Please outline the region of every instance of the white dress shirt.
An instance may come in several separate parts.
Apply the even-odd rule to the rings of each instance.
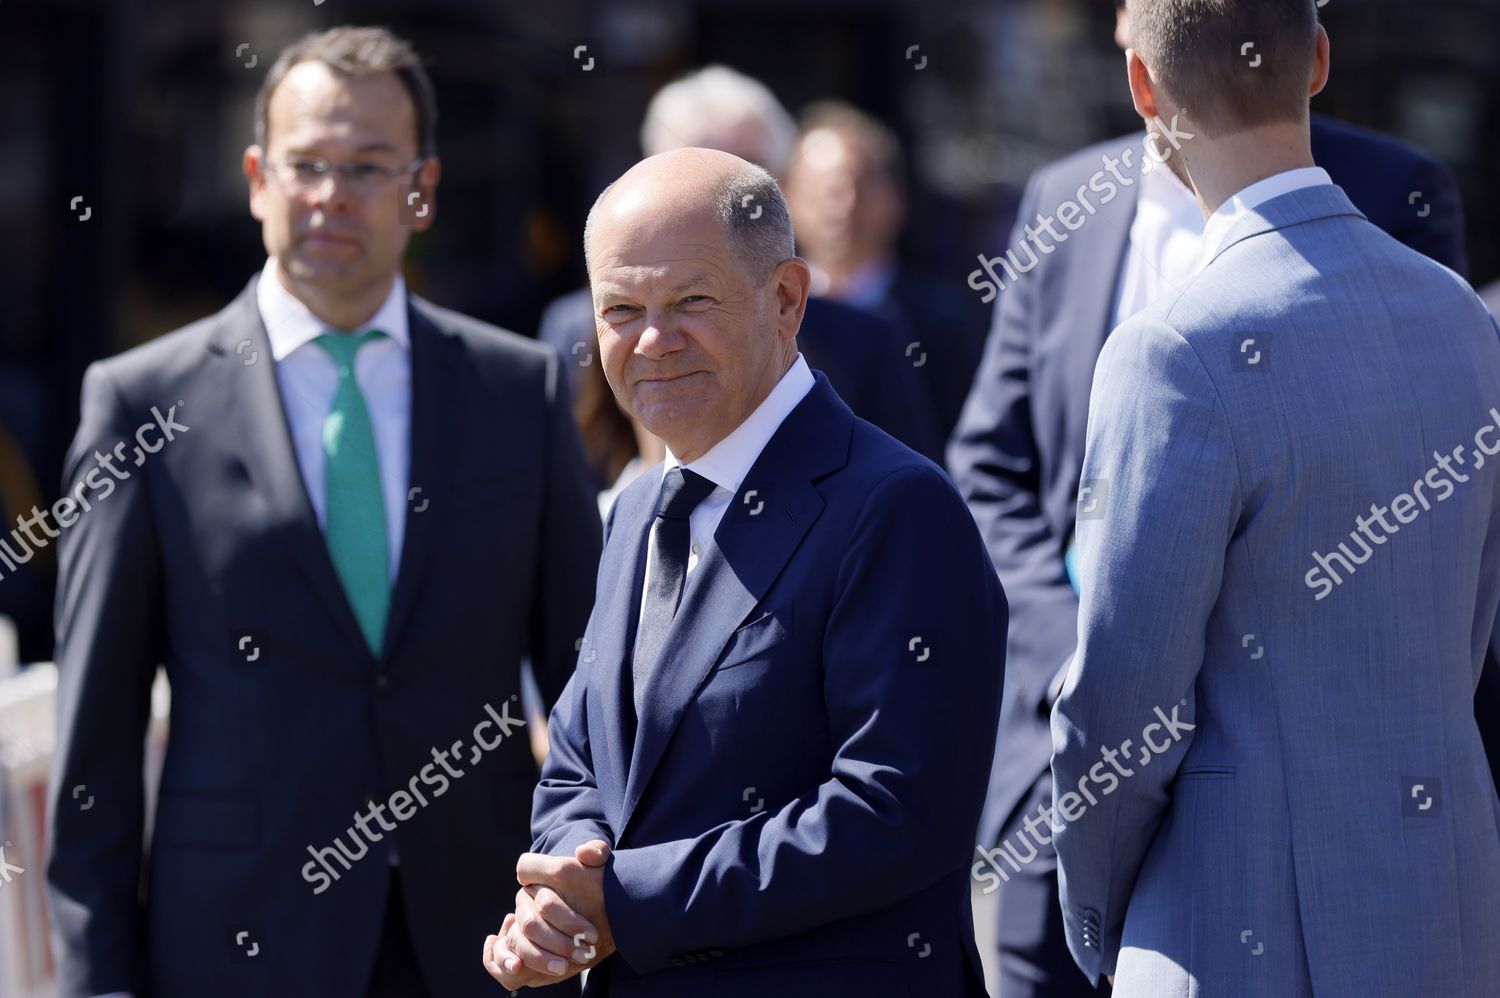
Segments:
[[[663,466],[662,476],[679,465],[708,479],[717,487],[694,508],[689,517],[690,551],[686,572],[690,577],[699,562],[704,545],[709,542],[748,473],[780,425],[815,385],[815,379],[804,358],[799,354],[791,367],[758,407],[737,427],[698,459],[683,465],[668,448]],[[654,529],[649,543],[644,592],[649,591],[649,581],[658,561]],[[644,597],[637,617],[644,612]]]
[[[1195,194],[1178,179],[1168,167],[1160,166],[1143,176],[1135,214],[1128,237],[1127,251],[1116,294],[1112,328],[1118,326],[1164,293],[1179,288],[1197,272],[1205,221]]]
[[[1300,190],[1334,183],[1329,174],[1321,167],[1304,167],[1278,173],[1245,188],[1222,204],[1208,220],[1203,234],[1200,267],[1207,265],[1222,248],[1231,231],[1240,219],[1272,199]]]
[[[277,277],[274,257],[264,267],[257,286],[258,306],[269,337],[280,393],[300,471],[321,530],[326,528],[326,484],[322,429],[338,387],[340,373],[332,356],[312,341],[331,330],[284,288]],[[410,337],[404,279],[398,274],[384,303],[363,329],[377,329],[386,334],[363,345],[356,356],[354,373],[369,412],[378,454],[387,531],[392,585],[399,566],[405,528],[410,455],[411,393]]]

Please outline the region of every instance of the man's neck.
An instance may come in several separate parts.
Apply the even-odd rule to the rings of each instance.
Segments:
[[[297,281],[288,275],[278,260],[276,268],[276,277],[282,288],[304,305],[321,322],[333,330],[343,332],[355,332],[366,326],[375,316],[389,295],[395,280],[394,275],[382,284],[376,284],[351,296],[325,293],[318,288]]]
[[[1195,146],[1186,166],[1203,215],[1207,218],[1226,202],[1251,185],[1289,170],[1314,166],[1307,122],[1274,124],[1227,135]]]

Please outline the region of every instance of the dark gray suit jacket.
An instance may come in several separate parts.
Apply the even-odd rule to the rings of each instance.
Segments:
[[[68,457],[65,489],[91,503],[61,539],[56,651],[60,672],[58,745],[51,794],[49,881],[64,998],[123,990],[154,998],[217,996],[363,996],[380,937],[391,874],[382,836],[394,834],[415,953],[434,995],[493,995],[478,953],[512,905],[515,857],[527,849],[530,795],[538,776],[520,711],[520,658],[529,655],[549,707],[566,684],[591,605],[601,530],[556,357],[547,348],[413,298],[410,307],[412,377],[411,500],[383,653],[370,653],[337,578],[296,463],[253,284],[218,314],[89,369],[84,383],[81,427]],[[149,689],[161,662],[173,688],[170,738],[151,844],[142,848],[148,808],[141,777]],[[124,440],[127,459],[154,407],[188,429],[145,434],[160,450],[117,464],[130,478],[115,481],[94,458]],[[353,831],[372,798],[404,820],[366,821],[380,844]],[[355,856],[347,869],[330,856],[337,839]]]

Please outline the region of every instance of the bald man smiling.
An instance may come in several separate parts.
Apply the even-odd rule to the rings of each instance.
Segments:
[[[839,986],[867,995],[984,995],[970,913],[967,861],[987,777],[1003,675],[1007,604],[976,528],[954,488],[938,467],[854,415],[796,350],[810,272],[794,254],[792,224],[776,182],[761,169],[723,152],[689,148],[643,160],[601,194],[584,233],[605,376],[621,404],[667,445],[667,459],[627,488],[609,514],[596,600],[576,672],[550,720],[551,752],[533,802],[533,851],[519,858],[516,909],[484,944],[484,966],[507,988],[552,983],[591,967],[584,994],[620,996],[820,996]]]

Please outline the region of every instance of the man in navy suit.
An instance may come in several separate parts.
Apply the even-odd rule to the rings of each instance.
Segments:
[[[969,901],[968,862],[988,765],[998,710],[1007,617],[1005,598],[971,518],[944,472],[853,414],[796,351],[810,271],[795,255],[787,206],[769,173],[725,153],[688,148],[641,162],[602,194],[585,233],[604,369],[621,404],[668,445],[668,458],[623,492],[608,518],[596,603],[575,675],[551,719],[551,751],[533,804],[534,851],[519,859],[516,910],[485,943],[484,964],[507,987],[550,981],[590,966],[585,994],[624,996],[825,996],[839,990],[875,995],[984,995]]]
[[[1139,135],[1102,143],[1040,170],[1027,186],[1009,255],[990,261],[1003,289],[981,268],[970,282],[997,294],[995,320],[979,373],[949,451],[949,466],[980,527],[1016,613],[1009,637],[1010,680],[977,844],[982,852],[1012,838],[1051,796],[1049,713],[1076,643],[1078,602],[1069,567],[1094,367],[1109,330],[1194,273],[1205,222],[1194,196],[1157,157],[1169,158],[1194,128],[1190,119],[1164,122],[1166,132],[1148,148]],[[1366,215],[1397,238],[1460,272],[1465,268],[1459,194],[1447,171],[1431,159],[1386,137],[1313,116],[1312,153]],[[1052,847],[1038,840],[1036,856],[1022,865],[976,855],[975,875],[987,893],[999,891],[998,936],[1002,990],[1007,998],[1094,994],[1066,949]],[[1082,191],[1095,211],[1070,232],[1053,217]],[[1128,21],[1120,4],[1117,40],[1128,49]],[[1049,220],[1066,241],[1056,241],[1040,226]]]
[[[252,212],[261,225],[269,260],[238,298],[219,313],[88,370],[79,429],[69,455],[57,614],[59,732],[52,778],[48,877],[62,998],[130,994],[155,998],[453,998],[491,994],[494,983],[461,952],[503,916],[511,856],[529,843],[527,803],[538,776],[518,700],[525,655],[549,705],[566,684],[591,601],[600,529],[556,356],[543,346],[409,296],[399,270],[409,235],[435,218],[434,103],[416,52],[383,29],[337,28],[294,44],[269,70],[259,104],[257,141],[244,155]],[[154,812],[143,785],[143,742],[159,663],[171,682],[170,738]]]

